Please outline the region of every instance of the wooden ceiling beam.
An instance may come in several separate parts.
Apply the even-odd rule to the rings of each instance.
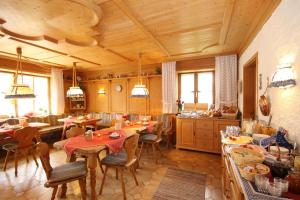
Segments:
[[[219,43],[220,45],[224,45],[226,43],[226,39],[229,31],[232,17],[234,10],[234,8],[236,0],[227,0],[226,2],[225,11],[224,11],[222,27],[220,32]]]
[[[217,29],[222,27],[222,23],[216,22],[218,23],[215,23],[204,25],[199,26],[191,28],[183,29],[177,31],[169,32],[158,34],[155,36],[163,37],[167,36],[171,36],[181,34],[193,32],[200,31],[208,30]]]
[[[118,8],[136,25],[142,32],[158,46],[162,51],[162,52],[168,56],[170,56],[169,52],[168,51],[158,39],[142,24],[136,17],[132,12],[129,7],[125,4],[123,0],[113,0],[113,1]]]

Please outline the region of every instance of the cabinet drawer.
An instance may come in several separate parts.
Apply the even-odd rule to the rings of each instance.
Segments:
[[[199,128],[204,129],[208,129],[213,130],[213,120],[197,120],[196,122],[196,126],[197,130]]]

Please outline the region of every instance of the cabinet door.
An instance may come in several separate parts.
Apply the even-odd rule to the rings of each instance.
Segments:
[[[213,147],[215,151],[220,153],[221,151],[221,138],[220,131],[226,129],[226,126],[237,126],[239,125],[239,121],[237,120],[217,120],[215,121],[214,122],[214,138]]]
[[[179,145],[190,147],[194,147],[195,145],[194,125],[194,120],[188,119],[181,119],[179,124],[180,138],[180,143]]]
[[[196,129],[195,137],[196,139],[196,147],[200,150],[209,151],[213,150],[213,129],[209,130],[210,129]]]

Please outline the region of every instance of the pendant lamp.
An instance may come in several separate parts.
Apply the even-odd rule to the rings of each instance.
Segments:
[[[8,90],[5,95],[5,99],[9,99],[28,98],[35,98],[35,96],[33,90],[27,84],[23,84],[23,78],[22,59],[22,51],[21,47],[17,47],[16,52],[17,50],[17,63],[16,72],[14,78],[13,83]],[[19,71],[20,69],[21,80],[21,84],[18,84],[18,81]]]
[[[72,87],[69,88],[67,92],[67,97],[73,98],[74,97],[83,97],[83,93],[82,89],[78,86],[77,87],[76,77],[77,79],[76,72],[76,62],[74,62],[73,65],[73,70]]]
[[[137,59],[139,59],[138,72],[138,83],[135,85],[134,86],[131,92],[131,97],[136,98],[145,98],[149,97],[149,92],[145,85],[143,83],[142,85],[141,72],[141,54],[139,54],[139,58]]]

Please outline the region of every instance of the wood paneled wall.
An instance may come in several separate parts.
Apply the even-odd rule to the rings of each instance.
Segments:
[[[130,98],[131,91],[135,84],[137,84],[137,78],[135,77],[131,78],[107,79],[91,81],[84,81],[80,83],[80,87],[83,89],[86,94],[87,102],[87,108],[86,112],[101,112],[124,113],[147,114],[156,115],[162,113],[162,85],[161,76],[151,76],[142,79],[143,83],[148,87],[150,96],[147,98]],[[69,102],[66,97],[66,107],[65,111],[69,113]],[[65,91],[70,85],[71,81],[65,81]],[[105,94],[98,94],[98,89],[105,89]],[[115,89],[119,84],[123,89],[119,92]]]

